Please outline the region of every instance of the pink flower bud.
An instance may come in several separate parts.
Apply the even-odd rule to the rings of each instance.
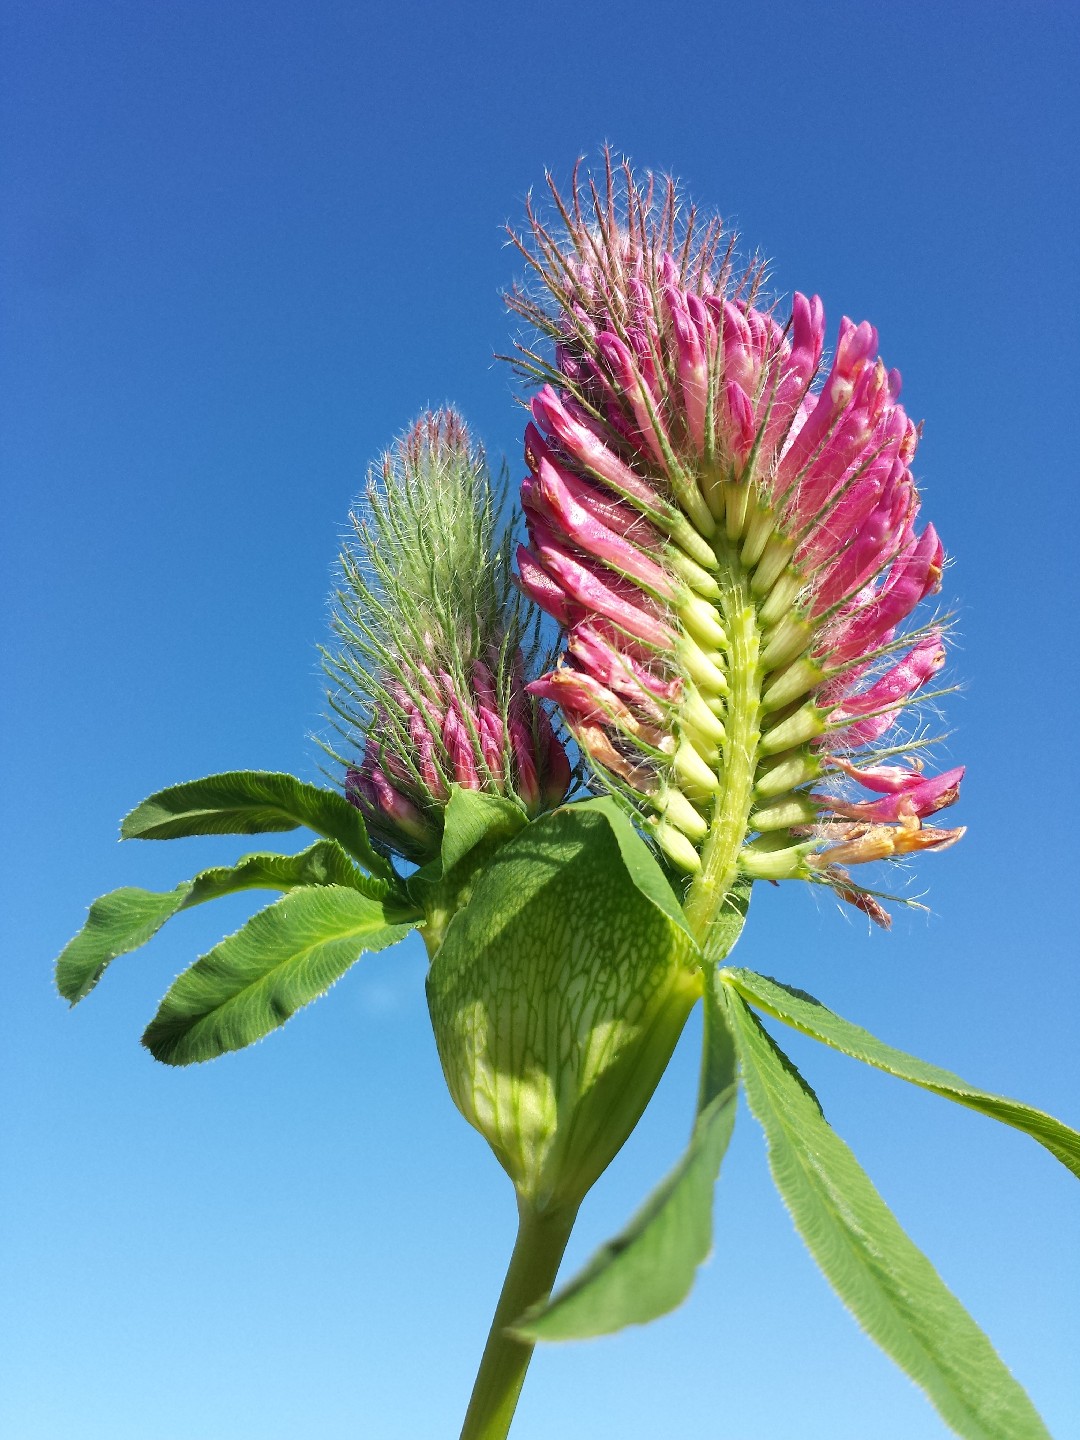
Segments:
[[[358,555],[347,550],[342,567],[346,583],[338,594],[342,659],[326,666],[347,703],[333,702],[338,717],[363,723],[360,763],[346,768],[346,797],[362,811],[376,845],[420,864],[438,851],[445,809],[454,785],[515,798],[528,813],[560,803],[571,780],[569,763],[545,713],[526,692],[521,645],[527,642],[527,619],[515,594],[504,541],[496,532],[497,497],[491,495],[482,454],[471,446],[463,424],[452,411],[424,417],[386,458],[367,495],[368,519],[355,520]],[[520,583],[558,616],[565,616],[562,588],[537,559],[524,556]],[[595,541],[602,523],[590,515],[588,535]],[[616,534],[615,543],[635,548]]]

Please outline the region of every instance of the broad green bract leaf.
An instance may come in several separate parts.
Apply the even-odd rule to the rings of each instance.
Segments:
[[[63,950],[56,964],[56,983],[60,994],[74,1005],[91,991],[112,960],[145,944],[175,913],[215,898],[247,889],[289,890],[301,885],[344,884],[376,898],[385,894],[389,886],[359,871],[335,842],[323,840],[294,856],[260,852],[243,857],[234,866],[209,868],[169,892],[152,892],[133,887],[121,888],[93,902],[85,925]]]
[[[1011,1376],[986,1337],[902,1229],[850,1151],[826,1122],[812,1093],[734,988],[717,977],[706,1002],[722,1006],[734,1034],[749,1105],[766,1132],[772,1175],[802,1237],[835,1290],[865,1330],[927,1394],[945,1421],[966,1440],[1050,1440],[1049,1434],[1022,1388]]]
[[[142,1040],[158,1060],[177,1065],[201,1061],[247,1046],[284,1023],[297,1010],[324,992],[365,952],[383,949],[408,933],[413,922],[395,922],[385,902],[341,885],[299,887],[250,919],[239,931],[222,941],[174,981]]]
[[[697,1268],[711,1252],[713,1191],[734,1124],[737,1100],[737,1078],[734,1048],[726,1022],[716,1006],[706,1008],[698,1108],[688,1148],[675,1167],[618,1235],[604,1245],[580,1272],[543,1305],[532,1308],[514,1328],[525,1338],[555,1341],[612,1333],[632,1323],[645,1323],[675,1308],[689,1295]],[[742,882],[726,899],[720,922],[712,931],[719,960],[725,958],[739,938],[749,902],[750,882]],[[630,846],[630,866],[640,857]]]
[[[1075,1175],[1080,1176],[1080,1134],[1049,1115],[1024,1104],[977,1089],[951,1073],[884,1044],[867,1031],[841,1018],[813,997],[754,972],[735,968],[725,971],[724,980],[738,990],[744,998],[774,1018],[857,1059],[1025,1132],[1047,1149]]]
[[[696,947],[670,890],[648,848],[611,801],[575,803],[536,820],[499,848],[480,872],[470,902],[453,917],[428,974],[428,1000],[439,1051],[450,1092],[462,1113],[487,1139],[524,1199],[537,1207],[576,1204],[622,1145],[656,1085],[700,989]]]
[[[251,834],[289,831],[303,825],[337,843],[371,872],[391,881],[393,873],[387,862],[373,850],[360,814],[339,792],[311,785],[285,773],[236,770],[187,782],[159,791],[137,806],[122,822],[121,838],[164,839],[213,834]]]
[[[713,1193],[717,1175],[733,1129],[737,1103],[737,1075],[733,1043],[724,1018],[714,1006],[705,1014],[705,1042],[698,1111],[688,1147],[676,1166],[617,1237],[606,1243],[570,1282],[558,1290],[546,1304],[531,1309],[512,1329],[525,1339],[551,1341],[585,1338],[614,1332],[630,1324],[646,1323],[678,1307],[690,1292],[697,1268],[711,1253]]]

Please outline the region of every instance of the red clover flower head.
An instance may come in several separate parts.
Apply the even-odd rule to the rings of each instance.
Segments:
[[[550,185],[561,223],[550,227],[529,205],[529,235],[516,239],[543,291],[515,290],[508,302],[554,349],[519,347],[518,365],[538,386],[524,440],[528,474],[521,489],[530,542],[518,554],[520,585],[564,630],[566,652],[530,692],[556,703],[598,779],[632,804],[671,863],[688,876],[687,914],[704,931],[737,877],[823,881],[883,925],[889,918],[873,894],[850,876],[850,865],[947,847],[964,832],[924,823],[957,798],[962,768],[931,776],[914,755],[922,742],[889,745],[890,731],[946,658],[940,623],[903,628],[917,605],[939,588],[944,552],[932,524],[917,529],[919,498],[910,468],[919,434],[899,402],[900,375],[883,365],[874,326],[842,318],[831,364],[823,364],[825,322],[821,299],[796,293],[786,320],[762,303],[760,264],[736,278],[719,221],[680,216],[675,184],[636,178],[608,157],[602,185],[576,176],[568,199]]]
[[[561,802],[570,782],[570,765],[540,701],[526,690],[526,668],[536,649],[535,628],[512,582],[509,534],[499,532],[500,494],[489,473],[482,450],[472,444],[462,419],[446,409],[423,416],[371,474],[362,511],[352,516],[353,537],[343,550],[333,624],[341,646],[324,660],[335,689],[330,698],[337,731],[358,754],[344,757],[346,797],[361,810],[375,843],[414,862],[429,860],[438,848],[444,809],[453,785],[513,797],[530,816]]]

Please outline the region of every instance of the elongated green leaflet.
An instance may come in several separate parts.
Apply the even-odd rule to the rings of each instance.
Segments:
[[[189,901],[193,882],[186,881],[170,892],[153,892],[133,887],[120,888],[97,899],[92,904],[85,924],[62,951],[56,962],[55,979],[60,995],[74,1005],[91,991],[112,960],[143,945]]]
[[[63,950],[56,964],[56,983],[60,994],[74,1005],[91,991],[112,960],[144,944],[177,912],[219,897],[248,889],[266,889],[286,891],[302,885],[343,884],[376,898],[386,895],[388,885],[359,871],[335,842],[323,840],[294,856],[266,853],[247,854],[235,866],[210,868],[168,892],[153,892],[133,887],[121,888],[93,902],[85,925]]]
[[[727,1023],[716,1006],[705,1011],[702,1066],[697,1113],[688,1147],[673,1169],[619,1234],[605,1244],[579,1273],[544,1304],[529,1311],[513,1329],[524,1338],[549,1341],[582,1338],[614,1332],[630,1324],[645,1323],[677,1307],[691,1291],[696,1271],[712,1250],[713,1190],[734,1124],[737,1101],[736,1059]],[[727,957],[742,931],[750,895],[750,882],[741,882],[728,897],[712,933],[719,958]],[[628,869],[635,868],[641,856],[628,844]],[[642,880],[652,877],[644,866]]]
[[[179,1065],[206,1060],[249,1045],[283,1024],[294,1012],[326,991],[364,952],[381,950],[406,935],[413,924],[396,921],[385,902],[343,886],[331,885],[298,888],[251,918],[241,929],[218,944],[175,981],[142,1039],[157,1060]]]
[[[864,1329],[926,1393],[945,1421],[966,1440],[1049,1440],[1049,1434],[1022,1388],[1014,1380],[981,1330],[946,1287],[929,1261],[911,1242],[849,1150],[824,1119],[813,1093],[734,988],[718,976],[706,1001],[722,1007],[734,1035],[749,1105],[766,1132],[772,1174],[799,1232],[829,1281]]]
[[[187,782],[159,791],[137,806],[122,822],[121,838],[164,839],[213,834],[251,834],[289,831],[303,825],[320,835],[337,841],[345,851],[372,873],[390,881],[394,875],[388,863],[372,849],[361,814],[337,792],[307,784],[293,776],[276,772],[234,771]]]
[[[556,1292],[548,1302],[527,1312],[512,1330],[524,1339],[550,1341],[585,1338],[614,1332],[630,1324],[644,1324],[676,1308],[690,1293],[697,1268],[711,1252],[713,1191],[734,1124],[737,1102],[737,1076],[734,1050],[727,1024],[715,1006],[705,1014],[705,1039],[699,1105],[689,1145],[676,1166],[618,1235],[604,1245],[571,1281]]]
[[[1049,1115],[1016,1101],[977,1089],[955,1075],[887,1045],[862,1028],[840,1017],[810,995],[745,969],[729,969],[723,978],[749,1002],[774,1018],[850,1056],[1024,1132],[1046,1148],[1074,1174],[1080,1177],[1080,1134]]]

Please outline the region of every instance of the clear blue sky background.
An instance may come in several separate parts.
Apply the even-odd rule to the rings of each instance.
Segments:
[[[252,908],[242,900],[185,915],[72,1014],[52,994],[49,965],[96,895],[128,882],[159,889],[244,847],[231,841],[117,847],[118,816],[160,785],[228,767],[285,768],[316,779],[321,697],[316,659],[336,538],[367,461],[425,404],[455,399],[493,451],[520,457],[510,376],[490,356],[508,345],[500,292],[518,270],[500,232],[549,165],[564,178],[575,156],[608,140],[642,164],[676,171],[701,205],[719,207],[773,263],[776,289],[820,291],[830,317],[872,318],[926,436],[918,458],[928,509],[956,560],[946,584],[962,615],[951,755],[968,766],[962,846],[919,866],[935,913],[874,934],[796,885],[758,894],[740,959],[803,986],[897,1044],[1080,1124],[1076,915],[1076,674],[1077,12],[1073,3],[717,4],[470,5],[9,0],[3,21],[5,602],[3,1150],[0,1431],[7,1440],[432,1440],[455,1436],[513,1234],[510,1187],[444,1093],[426,1018],[418,944],[365,960],[326,998],[256,1049],[182,1072],[153,1064],[137,1037],[169,980]],[[946,1433],[929,1407],[853,1325],[805,1255],[769,1182],[760,1133],[744,1112],[721,1177],[716,1254],[684,1309],[646,1330],[537,1356],[514,1439],[936,1440]],[[806,1043],[791,1045],[840,1132],[1036,1399],[1057,1440],[1080,1436],[1080,1189],[1028,1140]],[[696,1065],[690,1033],[643,1126],[588,1202],[569,1260],[580,1261],[624,1219],[679,1151],[689,1125]]]

